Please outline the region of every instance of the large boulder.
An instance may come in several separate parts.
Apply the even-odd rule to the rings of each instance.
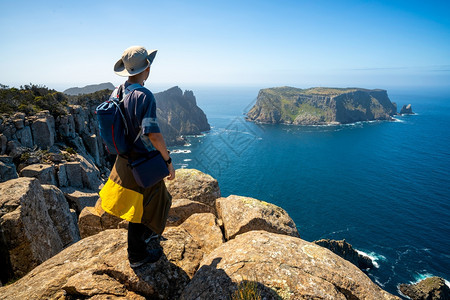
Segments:
[[[40,118],[36,120],[32,123],[32,132],[34,144],[43,149],[45,149],[49,148],[53,145],[55,140],[54,131],[52,128],[52,123],[51,125],[50,117],[45,117],[47,118]]]
[[[22,146],[29,148],[32,148],[34,144],[33,141],[32,132],[30,127],[28,126],[24,127],[20,128],[22,129],[17,130],[15,134],[17,139],[18,139]]]
[[[219,198],[216,202],[216,209],[219,217],[223,222],[225,236],[226,240],[230,240],[243,233],[254,230],[265,230],[265,231],[299,237],[298,231],[294,222],[284,209],[272,204],[252,198],[232,195],[226,198]]]
[[[9,180],[12,179],[18,178],[18,176],[16,168],[13,162],[12,157],[8,156],[0,156],[0,182],[4,182]]]
[[[41,182],[39,183],[44,184],[57,185],[56,174],[56,170],[54,166],[53,165],[43,164],[33,164],[23,168],[20,172],[20,176],[23,177],[32,177],[36,178]]]
[[[199,213],[192,215],[181,224],[181,227],[185,229],[194,239],[199,245],[204,253],[208,254],[216,248],[220,246],[224,243],[223,235],[217,220],[216,216],[210,213]]]
[[[102,183],[100,176],[100,172],[98,168],[92,163],[83,156],[78,154],[76,157],[76,161],[72,162],[68,162],[59,165],[58,175],[57,173],[58,178],[59,186],[63,187],[67,187],[67,186],[79,188],[84,188],[95,191],[99,191],[99,187]]]
[[[239,283],[246,282],[256,282],[251,287],[264,299],[375,299],[399,299],[383,290],[375,284],[360,270],[352,264],[336,255],[327,249],[294,237],[261,231],[252,231],[241,235],[217,248],[202,260],[200,267],[182,294],[181,299],[230,299],[238,288]]]
[[[429,277],[417,283],[413,284],[400,284],[399,287],[400,292],[413,300],[439,300],[450,299],[450,288],[446,284],[444,279],[440,277]]]
[[[182,291],[189,281],[189,277],[197,268],[203,255],[188,233],[181,229],[170,228],[165,234],[166,241],[161,242],[164,254],[158,262],[133,269],[129,265],[127,258],[127,232],[122,229],[108,230],[82,240],[66,249],[37,267],[24,277],[13,284],[0,288],[1,299],[83,299],[87,298],[100,299],[178,299]]]
[[[45,199],[43,190],[38,180],[24,177],[11,180],[0,184],[0,229],[3,234],[3,241],[8,257],[4,259],[9,261],[14,276],[22,276],[39,264],[51,257],[63,249],[64,244],[54,223],[49,213],[49,206]],[[2,270],[3,273],[8,270]]]
[[[62,115],[57,117],[56,121],[57,125],[57,129],[59,133],[62,137],[74,138],[76,134],[75,127],[75,125],[73,115]]]
[[[90,207],[90,206],[83,208],[79,216],[78,222],[78,226],[80,231],[81,237],[84,238],[98,233],[107,229],[114,229],[121,228],[121,223],[125,221],[104,211],[101,206],[101,199],[99,198],[96,203],[94,207]]]
[[[323,239],[313,242],[318,245],[326,248],[330,250],[334,253],[356,265],[358,268],[363,269],[373,268],[374,266],[372,261],[369,257],[361,255],[357,251],[353,249],[352,245],[348,243],[344,240],[336,240]]]
[[[100,232],[104,230],[101,223],[101,219],[94,207],[85,207],[81,212],[78,219],[78,225],[80,233],[81,238],[85,238],[99,233]]]
[[[205,204],[187,199],[173,199],[171,207],[168,215],[167,226],[177,226],[184,222],[188,218],[192,215],[198,213],[209,213],[216,214],[215,208]]]
[[[171,181],[166,180],[166,185],[168,190],[174,199],[187,199],[203,203],[212,206],[214,206],[216,199],[220,197],[220,191],[217,180],[211,176],[194,169],[178,169],[176,172],[176,179]]]
[[[86,207],[94,207],[99,198],[98,192],[93,191],[89,190],[70,187],[61,188],[71,207],[79,214],[80,214],[82,210]]]
[[[76,222],[70,209],[66,199],[64,195],[60,189],[53,185],[42,185],[42,188],[44,195],[45,202],[47,206],[47,211],[57,231],[62,243],[64,248],[80,240],[80,235],[78,227]]]

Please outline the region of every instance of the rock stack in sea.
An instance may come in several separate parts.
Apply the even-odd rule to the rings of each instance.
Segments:
[[[400,112],[400,115],[409,114],[414,114],[414,112],[412,110],[412,105],[410,104],[406,104],[408,105],[403,105],[403,106]]]

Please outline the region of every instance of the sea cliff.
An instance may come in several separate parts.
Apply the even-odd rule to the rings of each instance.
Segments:
[[[384,120],[392,120],[392,116],[396,114],[397,110],[396,104],[391,102],[385,90],[378,89],[372,90],[357,88],[317,88],[301,89],[290,87],[280,87],[276,88],[260,89],[256,103],[247,114],[247,120],[263,123],[283,124],[306,125],[316,125],[347,124],[361,121]]]

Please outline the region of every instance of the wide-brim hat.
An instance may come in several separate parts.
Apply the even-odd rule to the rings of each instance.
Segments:
[[[126,49],[123,53],[121,59],[118,60],[114,66],[114,71],[117,75],[126,77],[136,75],[142,72],[148,68],[152,63],[156,55],[157,50],[147,51],[144,47],[140,46],[133,46]]]

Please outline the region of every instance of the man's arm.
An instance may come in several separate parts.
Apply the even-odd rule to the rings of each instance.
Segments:
[[[165,161],[169,160],[170,157],[163,137],[161,133],[149,133],[148,136],[152,144],[155,148],[157,150],[160,152]],[[171,162],[168,166],[168,167],[170,174],[167,179],[171,180],[175,179],[175,171],[172,163]]]

